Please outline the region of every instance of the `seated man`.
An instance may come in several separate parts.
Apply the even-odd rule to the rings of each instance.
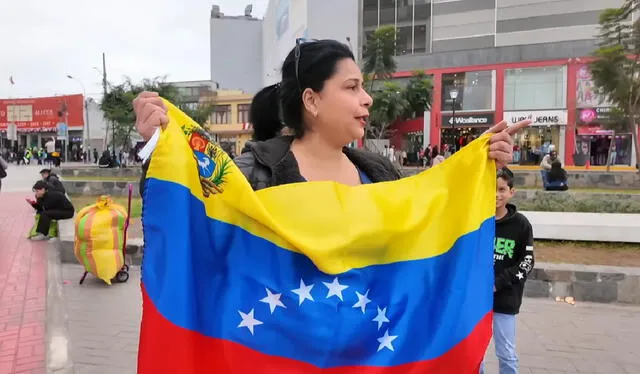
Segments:
[[[568,186],[567,181],[568,179],[566,171],[562,167],[562,163],[557,159],[551,162],[551,168],[548,172],[547,177],[547,185],[545,186],[545,190],[550,191],[564,191],[568,190]]]
[[[66,194],[65,188],[60,180],[56,174],[51,172],[51,169],[43,169],[39,172],[43,180],[49,184],[49,190],[54,191],[61,192],[62,194]]]
[[[549,154],[545,155],[542,160],[540,164],[541,175],[542,177],[543,187],[546,189],[548,182],[548,174],[551,169],[551,164],[556,160],[558,156],[554,146],[552,144],[549,148]]]
[[[35,183],[33,190],[36,196],[36,201],[31,204],[39,214],[39,218],[36,230],[36,235],[29,239],[36,241],[40,241],[49,239],[48,234],[52,220],[56,220],[69,219],[73,217],[75,210],[72,204],[65,195],[57,191],[49,190],[50,186],[47,182],[40,180]]]
[[[100,168],[112,168],[116,167],[115,161],[112,156],[108,150],[105,150],[99,160],[98,164]]]

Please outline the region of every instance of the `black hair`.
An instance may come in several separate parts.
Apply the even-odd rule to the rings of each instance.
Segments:
[[[514,175],[512,171],[508,168],[507,167],[503,167],[497,170],[497,178],[505,181],[509,187],[509,188],[513,188],[514,186]]]
[[[320,93],[324,86],[324,82],[332,77],[335,73],[337,63],[344,59],[356,60],[349,46],[334,40],[320,40],[301,43],[292,49],[285,59],[282,66],[282,80],[277,84],[265,87],[254,96],[250,107],[249,118],[254,130],[254,140],[260,141],[269,139],[278,135],[285,126],[293,130],[293,134],[299,139],[304,134],[302,92],[308,88]],[[296,60],[296,51],[299,47],[299,58]]]
[[[432,150],[431,154],[431,158],[436,158],[439,154],[439,148],[437,145],[433,147]]]
[[[556,159],[551,162],[551,167],[554,168],[554,167],[559,169],[560,168],[562,167],[562,164],[560,160]]]
[[[48,184],[45,182],[41,180],[38,180],[34,185],[32,189],[34,190],[38,190],[43,189],[48,190]]]

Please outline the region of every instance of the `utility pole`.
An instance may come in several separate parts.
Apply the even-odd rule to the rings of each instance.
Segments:
[[[105,54],[103,51],[102,56],[102,69],[103,77],[102,81],[103,91],[103,103],[106,98],[107,94],[107,82],[106,59]],[[111,135],[112,137],[112,156],[115,160],[115,123],[112,121],[111,125],[112,129]],[[109,130],[107,125],[107,127],[105,130],[105,148],[106,148]]]

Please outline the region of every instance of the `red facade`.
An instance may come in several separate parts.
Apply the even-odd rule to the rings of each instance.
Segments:
[[[79,94],[75,95],[35,98],[7,99],[0,100],[0,130],[6,130],[9,123],[16,124],[19,132],[30,132],[55,131],[57,124],[61,122],[67,123],[70,128],[81,128],[84,126],[83,95]]]
[[[433,76],[433,91],[431,111],[429,139],[428,144],[440,144],[443,126],[442,96],[443,74],[464,73],[479,71],[495,70],[495,122],[503,120],[505,96],[505,70],[514,69],[552,67],[567,66],[566,105],[567,119],[564,144],[560,145],[564,147],[565,165],[573,165],[573,155],[575,150],[576,132],[583,133],[590,133],[587,128],[600,128],[597,123],[587,124],[578,117],[579,108],[576,104],[576,89],[578,69],[591,59],[583,57],[571,59],[525,62],[457,67],[442,69],[426,69],[425,72]],[[390,141],[398,147],[401,143],[403,134],[423,131],[423,119],[398,122],[394,127],[395,131],[394,136]],[[394,78],[403,78],[412,76],[411,70],[395,73]],[[446,111],[445,116],[451,113]]]

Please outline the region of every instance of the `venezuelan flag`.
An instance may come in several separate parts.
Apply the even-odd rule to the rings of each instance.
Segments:
[[[476,373],[491,337],[492,288],[493,284],[492,247],[494,235],[495,165],[487,159],[488,137],[479,138],[439,167],[400,181],[351,187],[329,182],[289,184],[254,192],[229,157],[191,120],[169,103],[170,124],[161,134],[150,161],[144,196],[143,221],[146,248],[142,268],[143,313],[138,364],[140,374],[177,373],[326,373],[337,374]]]

